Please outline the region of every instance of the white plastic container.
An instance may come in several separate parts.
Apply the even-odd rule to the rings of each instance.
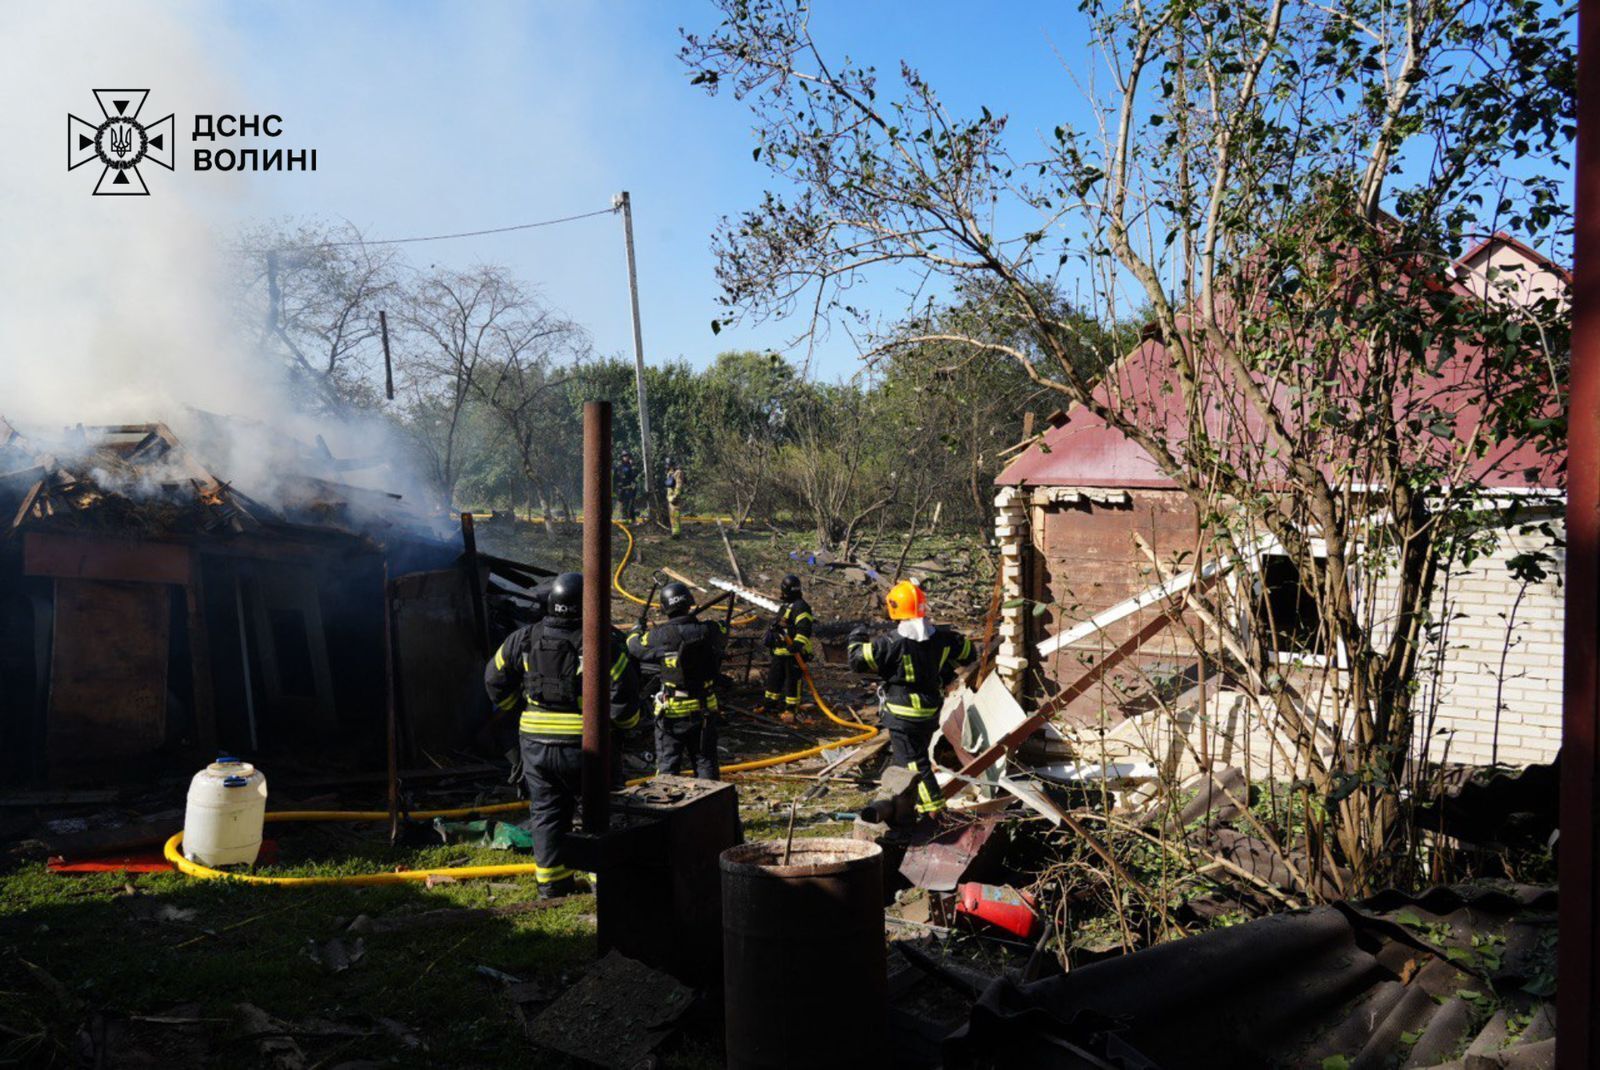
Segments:
[[[190,860],[209,866],[254,864],[261,846],[267,793],[266,777],[250,763],[224,756],[193,776],[188,794],[183,839],[183,853]]]

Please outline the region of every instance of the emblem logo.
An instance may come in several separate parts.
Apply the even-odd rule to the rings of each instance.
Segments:
[[[141,122],[139,116],[150,90],[98,89],[93,92],[103,116],[102,122],[92,123],[70,114],[68,118],[68,171],[97,160],[104,166],[93,195],[148,196],[149,190],[140,172],[140,165],[147,161],[170,170],[174,170],[174,118],[172,114],[148,125]]]

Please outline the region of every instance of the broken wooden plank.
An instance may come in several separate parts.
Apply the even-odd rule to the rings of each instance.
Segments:
[[[7,531],[7,535],[19,528],[30,513],[44,485],[43,479],[36,481],[24,495]]]
[[[1047,657],[1062,649],[1096,634],[1143,609],[1181,595],[1192,586],[1211,582],[1230,571],[1238,559],[1234,557],[1222,557],[1205,564],[1198,572],[1190,570],[1165,578],[1135,595],[1102,611],[1094,616],[1037,644],[1036,651],[1042,657]],[[1268,534],[1241,548],[1239,557],[1252,558],[1264,553],[1270,553],[1277,544],[1276,536]]]
[[[659,570],[670,578],[693,588],[704,592],[708,590],[705,586],[701,585],[682,573],[675,570],[669,567],[664,566]]]
[[[961,768],[956,778],[944,785],[943,794],[948,799],[964,790],[973,778],[986,771],[1010,751],[1042,728],[1054,712],[1067,706],[1095,686],[1108,672],[1173,623],[1182,602],[1177,601],[1165,607],[1135,634],[1101,659],[1076,680],[1043,704],[1027,719]],[[1198,586],[1210,585],[1218,576],[1203,577]],[[1173,593],[1180,595],[1190,586],[1186,584]]]
[[[728,556],[730,564],[736,580],[740,586],[745,586],[746,582],[740,566],[722,520],[718,518],[715,523]]]

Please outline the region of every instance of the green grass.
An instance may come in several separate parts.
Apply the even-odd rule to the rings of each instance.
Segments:
[[[247,1066],[256,1062],[252,1043],[233,1039],[234,1006],[249,1002],[290,1023],[310,1017],[362,1024],[385,1016],[418,1033],[428,1047],[412,1051],[396,1037],[301,1040],[311,1063],[344,1044],[352,1049],[332,1062],[352,1058],[397,1060],[397,1065],[461,1067],[518,1064],[528,1052],[515,1011],[496,983],[474,973],[479,964],[559,988],[594,959],[593,898],[581,897],[553,909],[505,916],[444,928],[364,934],[365,957],[348,971],[331,975],[302,952],[309,942],[343,936],[351,919],[458,906],[506,905],[537,898],[532,878],[465,882],[428,889],[422,886],[299,889],[197,881],[176,875],[63,877],[32,863],[0,879],[0,1065],[75,1066],[74,1036],[96,1010],[118,1017],[159,1014],[181,1004],[199,1004],[198,1017],[223,1020],[200,1027],[208,1057],[239,1056]],[[296,875],[358,873],[376,868],[441,866],[464,858],[481,865],[523,860],[502,852],[452,847],[397,851],[373,841],[318,863],[273,867]],[[191,919],[161,920],[163,907],[194,912]]]
[[[193,880],[176,874],[63,876],[32,862],[0,876],[0,1066],[79,1066],[80,1032],[100,1014],[122,1025],[120,1046],[138,1057],[108,1065],[160,1065],[235,1060],[248,1067],[263,1062],[252,1039],[240,1036],[236,1006],[250,1003],[294,1027],[315,1019],[368,1029],[389,1018],[415,1033],[426,1047],[412,1048],[388,1032],[369,1037],[298,1037],[308,1067],[361,1058],[402,1066],[467,1067],[525,1065],[530,1055],[518,1015],[500,983],[474,972],[480,965],[548,986],[553,995],[582,974],[595,957],[593,898],[585,895],[551,909],[506,915],[448,927],[359,934],[347,931],[351,920],[454,907],[506,906],[538,898],[532,877],[510,877],[435,886],[295,888]],[[527,855],[465,846],[390,849],[378,825],[286,825],[272,831],[282,844],[279,862],[256,871],[268,875],[349,875],[395,868],[434,868],[526,862]],[[786,834],[790,803],[811,785],[801,780],[748,776],[738,782],[746,839],[781,839]],[[832,815],[860,810],[869,794],[843,782],[799,807],[795,836],[849,836],[850,825]],[[364,942],[364,957],[344,973],[330,974],[304,951],[338,936],[352,946],[358,934]],[[667,1053],[668,1066],[717,1066],[719,1038],[692,1031]],[[138,1023],[130,1015],[204,1018],[189,1026]]]

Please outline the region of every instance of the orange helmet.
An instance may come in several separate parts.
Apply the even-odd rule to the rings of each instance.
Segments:
[[[892,587],[886,597],[887,612],[890,619],[899,621],[923,618],[926,614],[926,598],[922,588],[910,581],[901,581]]]

